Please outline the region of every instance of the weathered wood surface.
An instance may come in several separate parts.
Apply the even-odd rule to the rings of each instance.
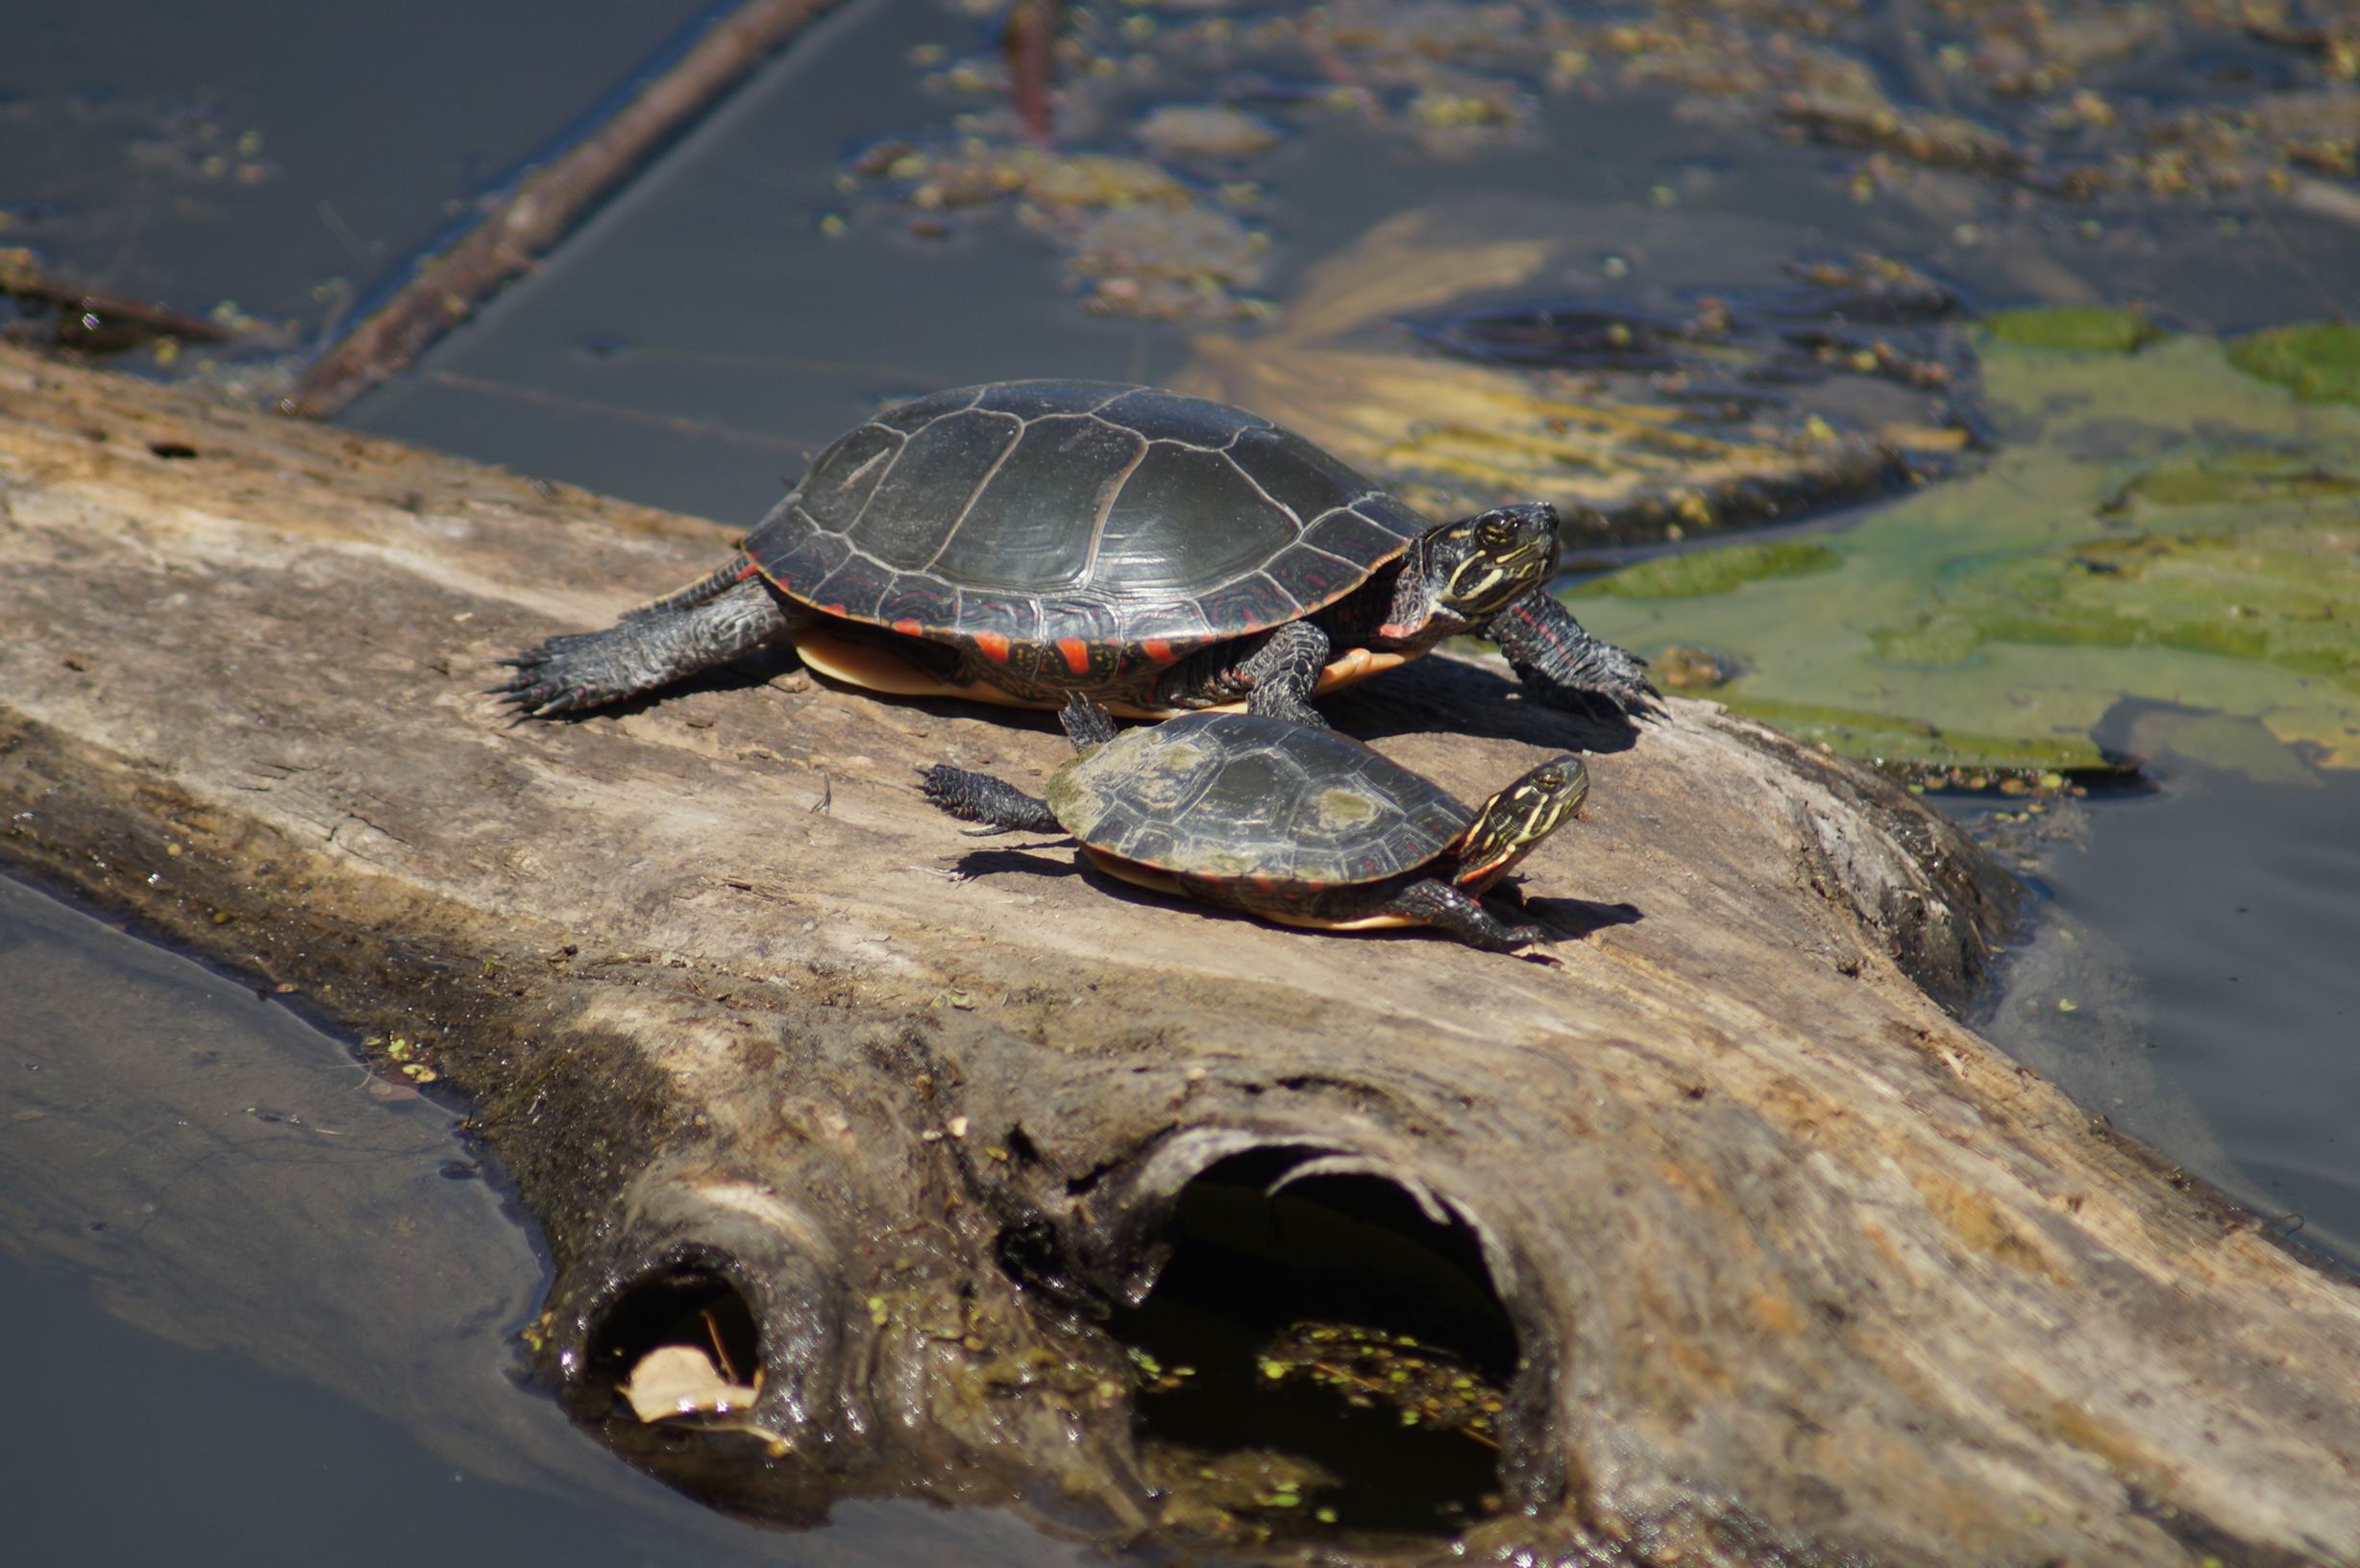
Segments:
[[[909,788],[911,765],[943,758],[1038,782],[1065,751],[1046,721],[874,700],[819,686],[785,658],[612,718],[511,727],[484,697],[495,656],[673,586],[704,569],[730,532],[347,434],[184,404],[160,390],[8,354],[0,367],[0,854],[277,983],[365,1034],[415,1041],[471,1096],[558,1255],[550,1360],[574,1365],[604,1307],[645,1271],[691,1255],[728,1273],[763,1327],[762,1443],[691,1442],[657,1463],[739,1507],[782,1516],[849,1493],[1066,1500],[1114,1533],[1152,1527],[1165,1504],[1138,1482],[1117,1352],[1066,1307],[1137,1286],[1174,1191],[1217,1158],[1257,1145],[1340,1156],[1444,1203],[1476,1230],[1527,1359],[1502,1432],[1512,1508],[1472,1542],[1638,1561],[2360,1561],[2360,1297],[2100,1128],[1928,999],[1972,980],[1998,890],[1955,833],[1905,796],[1702,704],[1675,701],[1629,746],[1593,754],[1590,804],[1526,867],[1534,894],[1635,906],[1642,918],[1562,943],[1546,966],[1418,937],[1353,939],[1280,930],[1115,890],[1072,870],[1069,850],[965,840]],[[1620,743],[1529,704],[1487,670],[1429,659],[1331,707],[1343,723],[1468,796],[1564,745]],[[1010,1358],[1038,1347],[1074,1375],[1009,1383]]]

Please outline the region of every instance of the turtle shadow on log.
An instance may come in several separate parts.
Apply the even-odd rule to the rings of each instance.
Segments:
[[[1640,732],[1630,717],[1602,710],[1578,713],[1548,706],[1494,670],[1455,657],[1428,657],[1321,701],[1327,716],[1338,729],[1369,743],[1404,733],[1441,732],[1520,743],[1596,755],[1629,750]]]
[[[1044,850],[1015,847],[973,851],[960,858],[953,870],[962,877],[982,877],[1012,872],[1045,877],[1079,876],[1096,892],[1124,903],[1233,921],[1257,921],[1251,913],[1143,888],[1102,870],[1080,857],[1057,858],[1057,849],[1069,841],[1055,841]],[[1628,902],[1609,903],[1570,897],[1530,896],[1495,889],[1489,899],[1551,929],[1548,944],[1580,940],[1608,927],[1637,923],[1644,913]],[[1430,926],[1414,925],[1340,934],[1292,928],[1265,921],[1266,927],[1283,935],[1306,936],[1334,941],[1429,941],[1448,939]]]
[[[1500,899],[1525,916],[1563,933],[1565,940],[1578,940],[1609,927],[1635,924],[1645,919],[1644,912],[1631,902],[1605,902],[1570,897],[1518,896],[1512,894]]]
[[[1069,839],[1051,839],[1033,845],[1007,845],[975,849],[960,856],[951,869],[954,875],[965,880],[1013,874],[1063,878],[1079,874]]]

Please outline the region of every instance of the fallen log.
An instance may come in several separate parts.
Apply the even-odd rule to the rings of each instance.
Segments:
[[[1291,1225],[1258,1259],[1228,1231],[1224,1280],[1301,1280],[1332,1242],[1367,1309],[1426,1310],[1499,1391],[1490,1515],[1460,1526],[1465,1551],[1659,1562],[2292,1562],[2360,1557],[2360,1294],[2083,1113],[1956,1021],[2005,916],[2007,887],[1942,819],[1874,777],[1693,701],[1629,735],[1539,709],[1484,666],[1429,658],[1335,702],[1338,721],[1466,797],[1557,748],[1590,750],[1590,803],[1525,867],[1529,891],[1586,916],[1542,964],[1428,939],[1290,932],[1101,883],[1061,847],[967,841],[911,789],[911,765],[946,759],[1035,787],[1065,752],[1048,721],[831,690],[781,657],[602,718],[512,727],[487,698],[494,657],[693,578],[729,531],[364,437],[241,413],[11,352],[0,358],[0,856],[268,983],[295,986],[389,1069],[459,1088],[546,1230],[559,1271],[535,1348],[579,1415],[635,1460],[735,1511],[792,1521],[851,1495],[1020,1502],[1119,1542],[1178,1528],[1273,1553],[1304,1547],[1283,1504],[1239,1499],[1134,1417],[1151,1399],[1111,1328],[1203,1256],[1224,1204]],[[701,1341],[751,1408],[641,1424],[616,1386],[654,1348]],[[1449,1556],[1438,1539],[1351,1531],[1325,1550],[1386,1563]]]

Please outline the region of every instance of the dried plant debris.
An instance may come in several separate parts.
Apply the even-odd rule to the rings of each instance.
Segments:
[[[2119,341],[2071,350],[1994,341],[1981,361],[1987,398],[2010,439],[1979,474],[1920,493],[1814,540],[1732,546],[1637,565],[1573,591],[1586,625],[1641,652],[1704,645],[1735,668],[1710,694],[1733,708],[1942,785],[2094,775],[2123,767],[2089,739],[2103,715],[2127,695],[2224,720],[2250,744],[2229,766],[2274,778],[2360,764],[2360,412],[2280,372],[2302,345],[2347,330],[2314,326],[2225,344],[2198,337],[2174,337],[2140,349],[2137,372],[2127,374]]]
[[[1261,282],[1268,236],[1241,220],[1225,196],[1206,193],[1149,159],[1000,143],[970,136],[947,148],[929,151],[906,140],[880,144],[862,156],[846,183],[850,190],[879,192],[906,213],[914,233],[946,235],[952,224],[979,212],[1012,211],[1022,224],[1053,239],[1068,257],[1070,276],[1094,310],[1155,319],[1233,320],[1263,314],[1267,307],[1250,292]]]
[[[861,158],[844,183],[854,211],[830,215],[831,233],[880,208],[927,235],[1008,206],[1079,257],[1109,209],[1140,206],[1121,245],[1099,244],[1070,270],[1093,309],[1212,322],[1258,313],[1266,156],[1298,134],[1341,118],[1434,158],[1538,139],[1552,97],[1669,94],[1683,118],[1856,150],[1852,190],[1862,201],[1922,170],[1986,180],[2064,202],[2110,204],[2295,192],[2305,180],[2344,181],[2360,164],[2360,0],[2174,0],[2132,6],[2106,0],[1945,0],[1905,14],[1849,0],[1647,0],[1605,12],[1565,0],[1341,0],[1307,7],[1245,0],[1110,0],[1017,11],[1005,0],[957,0],[943,26],[963,41],[920,44],[909,59],[948,120]],[[1045,50],[1038,18],[1054,17]]]
[[[1573,513],[1573,546],[1650,540],[1783,517],[1945,472],[1975,438],[1974,358],[1954,300],[1936,282],[1880,257],[1796,257],[1814,237],[1800,228],[1656,210],[1485,199],[1397,215],[1313,272],[1273,331],[1249,337],[1201,335],[1179,385],[1269,413],[1437,511],[1543,498]],[[1599,233],[1615,234],[1618,248],[1602,254]]]
[[[722,1414],[750,1408],[759,1395],[757,1384],[733,1383],[725,1378],[711,1356],[694,1346],[674,1344],[656,1347],[641,1359],[617,1392],[642,1423],[698,1415]]]

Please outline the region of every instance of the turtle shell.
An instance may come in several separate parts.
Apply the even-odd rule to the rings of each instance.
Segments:
[[[1319,448],[1265,419],[1221,404],[1155,389],[1103,382],[1033,380],[941,392],[882,413],[834,443],[745,544],[756,567],[785,595],[830,615],[951,645],[1005,667],[1015,679],[1055,686],[1101,686],[1204,647],[1298,619],[1345,596],[1433,525]]]
[[[1476,815],[1434,784],[1345,735],[1243,713],[1205,712],[1129,730],[1068,763],[1049,781],[1045,800],[1058,821],[1089,851],[1168,874],[1219,882],[1250,882],[1265,892],[1306,892],[1384,880],[1430,863],[1463,834]]]

